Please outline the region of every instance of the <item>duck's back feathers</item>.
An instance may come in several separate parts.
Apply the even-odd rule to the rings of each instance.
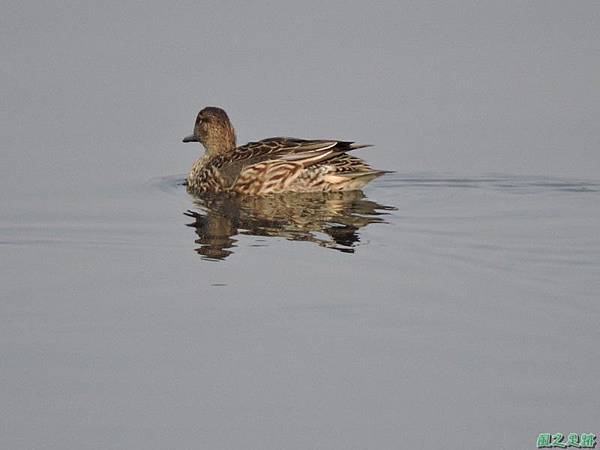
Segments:
[[[243,146],[237,147],[228,157],[235,159],[259,160],[272,159],[300,160],[305,157],[310,158],[320,155],[346,152],[352,150],[370,146],[347,141],[329,140],[308,140],[286,137],[274,137],[255,142],[251,142]]]

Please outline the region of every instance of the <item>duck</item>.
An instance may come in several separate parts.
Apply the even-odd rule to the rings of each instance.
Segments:
[[[272,137],[240,146],[236,146],[236,133],[226,112],[220,107],[208,106],[199,111],[192,134],[183,139],[184,143],[197,142],[205,147],[205,154],[194,163],[189,172],[186,182],[188,190],[194,193],[228,193],[253,196],[287,193],[337,192],[359,190],[372,180],[387,172],[374,169],[361,159],[347,153],[353,150],[371,146],[348,141],[329,139],[320,139],[312,140],[287,137]]]

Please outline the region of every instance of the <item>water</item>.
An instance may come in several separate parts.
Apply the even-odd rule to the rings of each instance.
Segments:
[[[230,199],[195,199],[186,194],[180,175],[97,191],[92,206],[85,195],[57,211],[40,208],[2,221],[3,287],[3,405],[12,449],[22,442],[37,448],[75,448],[85,439],[84,448],[166,448],[174,442],[180,448],[238,448],[248,441],[251,448],[334,448],[366,448],[374,441],[380,449],[427,439],[442,441],[454,432],[478,441],[505,429],[514,441],[530,442],[542,430],[593,430],[598,408],[597,322],[600,315],[597,293],[600,286],[599,181],[502,175],[474,178],[395,173],[377,180],[361,195],[316,200],[310,196],[237,202]]]
[[[596,2],[482,3],[429,4],[412,2],[167,3],[147,1],[143,8],[134,3],[5,3],[0,21],[2,162],[0,169],[0,448],[5,449],[462,449],[467,447],[533,449],[539,432],[598,434],[600,283],[600,98],[598,90],[600,10]],[[197,110],[206,105],[224,106],[236,127],[240,144],[274,135],[355,140],[375,146],[355,153],[377,168],[394,171],[374,181],[360,194],[244,199],[190,196],[181,183],[201,148],[180,141],[191,132]]]

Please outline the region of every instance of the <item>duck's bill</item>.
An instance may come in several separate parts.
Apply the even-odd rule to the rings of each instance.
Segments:
[[[183,140],[184,143],[191,142],[198,142],[198,138],[197,137],[193,135],[186,136]]]

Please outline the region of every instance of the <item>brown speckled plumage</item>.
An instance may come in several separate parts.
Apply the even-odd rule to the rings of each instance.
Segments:
[[[307,140],[283,137],[270,138],[236,147],[235,132],[224,110],[214,107],[208,107],[199,112],[192,135],[185,138],[183,142],[201,142],[206,149],[206,154],[193,165],[187,178],[188,189],[194,192],[232,192],[249,195],[258,195],[288,192],[322,192],[359,190],[370,181],[384,173],[372,168],[359,158],[349,155],[348,151],[366,146],[347,141],[329,140]]]

